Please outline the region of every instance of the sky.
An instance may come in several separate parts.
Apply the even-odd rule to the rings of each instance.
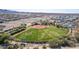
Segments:
[[[50,12],[55,13],[79,13],[79,0],[0,0],[0,9],[6,9],[19,11],[30,12],[49,12],[52,13]]]

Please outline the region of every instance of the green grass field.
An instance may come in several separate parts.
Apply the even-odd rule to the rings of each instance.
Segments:
[[[68,33],[68,29],[58,28],[54,26],[49,26],[48,28],[38,29],[34,28],[30,28],[30,29],[16,36],[17,39],[21,40],[25,40],[29,42],[46,42],[50,40],[52,40],[56,38],[61,37],[67,34]]]

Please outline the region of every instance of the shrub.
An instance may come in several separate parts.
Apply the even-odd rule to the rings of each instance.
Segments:
[[[16,49],[20,47],[16,44],[12,45],[13,44],[10,45],[6,48],[11,49]]]
[[[38,45],[37,47],[32,48],[34,49],[39,49]]]
[[[68,46],[71,47],[75,47],[75,45],[74,41],[69,40],[68,42]]]
[[[22,43],[20,46],[20,47],[22,50],[25,46],[26,45]]]
[[[47,47],[45,45],[41,48],[46,49]]]
[[[61,46],[64,46],[75,47],[75,41],[71,40],[71,38],[67,37],[69,38],[64,38],[63,41],[63,45]]]
[[[19,45],[17,44],[15,44],[13,48],[14,49],[20,48],[19,47]]]
[[[79,33],[77,33],[76,32],[75,37],[78,43],[79,41]]]
[[[11,49],[15,48],[14,47],[13,45],[10,45],[6,48]]]
[[[60,48],[61,47],[60,42],[58,39],[53,39],[55,40],[49,41],[49,47],[52,48]]]

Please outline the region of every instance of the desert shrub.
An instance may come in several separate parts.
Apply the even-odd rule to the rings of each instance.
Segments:
[[[56,39],[51,40],[53,41],[49,41],[49,47],[52,48],[60,48],[61,47],[60,40]]]
[[[41,48],[46,49],[47,47],[45,45]]]
[[[68,42],[68,46],[71,47],[75,47],[75,45],[74,41],[69,40]]]
[[[63,41],[62,47],[63,46],[75,47],[75,41],[70,38],[71,37],[67,37],[62,39]]]
[[[79,33],[77,33],[76,32],[75,37],[78,43],[79,41]]]
[[[19,47],[19,45],[17,44],[15,44],[13,48],[14,49],[20,48]]]
[[[15,47],[12,45],[10,45],[6,48],[9,49],[13,49]]]
[[[20,47],[22,50],[25,46],[26,45],[22,43],[21,45],[20,43]]]
[[[71,38],[69,37],[60,37],[62,38],[54,39],[51,41],[49,41],[49,47],[52,48],[61,48],[61,46],[66,47],[64,46],[75,47],[75,41],[71,40]]]
[[[37,47],[32,48],[34,49],[39,49],[38,45]]]
[[[19,48],[19,45],[17,44],[12,45],[14,44],[12,44],[10,45],[6,48],[11,49],[15,49]]]

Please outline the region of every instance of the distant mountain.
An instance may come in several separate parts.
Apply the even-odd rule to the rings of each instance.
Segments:
[[[38,12],[22,12],[14,11],[6,9],[0,9],[0,14],[15,14],[28,15],[78,15],[79,17],[79,13],[50,13]]]
[[[0,9],[0,14],[7,14],[18,13],[17,11],[13,11],[4,9]]]

